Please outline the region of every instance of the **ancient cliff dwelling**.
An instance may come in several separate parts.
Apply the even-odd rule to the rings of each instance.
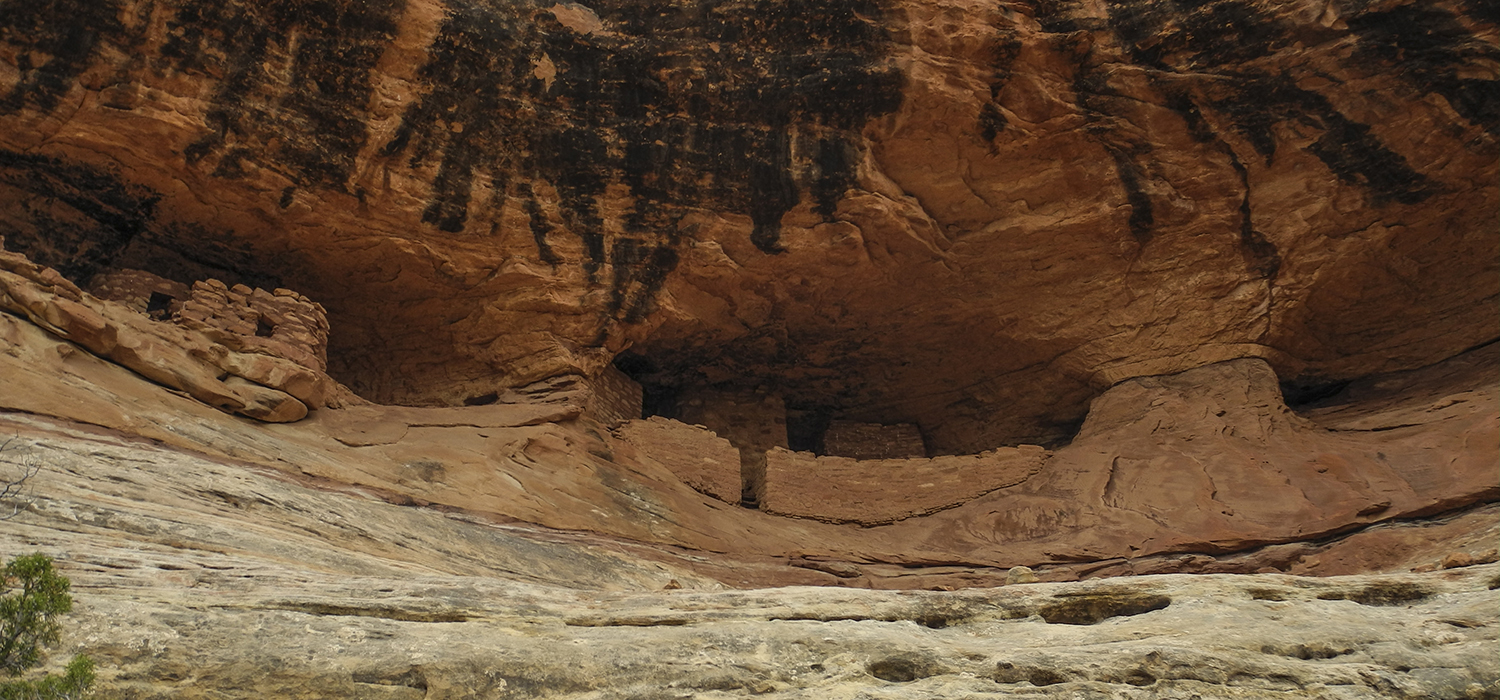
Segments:
[[[0,555],[45,554],[71,582],[75,605],[43,672],[85,652],[97,663],[96,698],[653,699],[1245,698],[1500,698],[1500,10],[1480,0],[0,0],[0,487]]]

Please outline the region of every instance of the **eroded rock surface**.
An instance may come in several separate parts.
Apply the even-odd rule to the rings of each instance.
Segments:
[[[369,491],[302,480],[91,428],[9,414],[0,423],[15,438],[0,469],[33,460],[42,465],[19,515],[0,528],[3,551],[43,551],[73,580],[74,606],[56,662],[84,650],[100,664],[100,690],[114,697],[628,698],[641,696],[824,698],[1076,697],[1131,698],[1217,697],[1472,698],[1500,693],[1493,660],[1500,651],[1500,563],[1436,571],[1313,578],[1277,574],[1144,576],[1066,583],[1039,583],[960,591],[872,591],[801,587],[734,591],[678,562],[627,543],[385,502]]]
[[[856,459],[775,449],[768,452],[762,508],[771,514],[867,525],[882,525],[961,505],[987,493],[1022,483],[1042,469],[1050,454],[1036,445],[1016,448],[1001,448],[976,455],[897,459]]]
[[[1500,346],[1494,344],[1427,369],[1360,382],[1301,417],[1284,406],[1271,370],[1260,360],[1236,360],[1169,376],[1129,380],[1101,395],[1077,441],[1056,450],[1003,448],[995,453],[998,481],[984,482],[983,473],[934,473],[932,480],[882,479],[860,472],[858,459],[804,457],[811,464],[831,459],[851,471],[844,484],[791,468],[759,473],[768,499],[766,511],[735,505],[734,484],[757,472],[739,449],[705,430],[658,418],[645,422],[690,440],[632,439],[630,423],[614,436],[577,401],[559,400],[425,408],[366,405],[313,411],[306,420],[273,428],[240,422],[200,402],[174,393],[16,316],[0,313],[1,408],[107,428],[295,475],[367,489],[394,502],[437,507],[632,540],[681,552],[686,565],[733,582],[800,582],[887,587],[970,585],[999,580],[1012,565],[1036,566],[1043,577],[1069,578],[1094,570],[1201,568],[1191,557],[1329,537],[1381,522],[1440,513],[1495,500],[1500,392],[1491,375]],[[1292,569],[1299,560],[1291,556],[1246,560],[1241,570]],[[986,460],[986,456],[913,460],[928,466]],[[913,497],[913,490],[942,481],[942,498]],[[731,565],[690,552],[710,552],[761,565]]]
[[[332,374],[372,401],[455,406],[563,375],[592,376],[614,359],[661,395],[707,387],[774,393],[792,409],[860,422],[919,424],[934,454],[971,454],[998,446],[1065,441],[1097,391],[1120,381],[1244,357],[1265,358],[1282,379],[1300,388],[1426,365],[1500,336],[1497,297],[1497,24],[1482,2],[989,2],[934,0],[535,3],[128,0],[39,0],[0,18],[0,225],[9,243],[80,282],[105,267],[143,269],[171,278],[297,289],[330,309]]]
[[[100,595],[88,606],[69,640],[115,670],[102,683],[126,697],[154,697],[211,688],[225,698],[361,696],[412,698],[625,698],[657,693],[680,697],[863,698],[1040,697],[1159,698],[1188,697],[1281,698],[1304,692],[1330,698],[1425,698],[1458,700],[1497,693],[1495,591],[1486,589],[1495,566],[1438,581],[1411,577],[1347,577],[1309,582],[1280,576],[1143,578],[1121,584],[1042,584],[964,594],[841,593],[796,588],[748,593],[601,596],[445,578],[407,579],[386,592],[312,576],[291,599],[260,581],[225,594],[212,611],[185,613],[175,599],[139,605]],[[243,657],[244,646],[219,646],[248,628],[288,642]],[[1390,588],[1411,592],[1389,605],[1363,594]],[[1098,616],[1068,617],[1060,606],[1094,606]],[[1137,599],[1158,601],[1139,610]],[[179,577],[203,576],[188,568]]]
[[[1449,449],[1435,449],[1422,437],[1395,431],[1331,430],[1289,410],[1282,401],[1275,376],[1263,361],[1246,359],[1212,365],[1175,375],[1127,380],[1094,400],[1088,418],[1074,442],[1058,451],[1036,476],[1014,489],[998,491],[969,505],[989,515],[969,511],[953,535],[981,541],[1034,540],[1054,543],[1053,556],[1094,559],[1159,550],[1169,541],[1191,539],[1196,550],[1240,549],[1253,544],[1321,536],[1361,521],[1444,510],[1453,506],[1451,486],[1463,481],[1475,500],[1492,500],[1499,494],[1495,479],[1500,456],[1487,446],[1500,443],[1500,426],[1486,414],[1495,408],[1493,397],[1475,405],[1461,393],[1424,407],[1435,414],[1447,410],[1464,437]],[[1481,353],[1493,359],[1500,348],[1490,347]],[[1471,380],[1494,386],[1478,373]],[[990,526],[975,531],[977,521]]]
[[[1500,273],[1500,17],[1484,2],[799,0],[492,2],[461,0],[39,0],[0,7],[0,440],[13,435],[4,459],[43,465],[0,533],[3,551],[45,550],[73,580],[81,602],[66,644],[100,660],[104,690],[122,697],[777,697],[1500,697],[1496,674],[1500,434]]]

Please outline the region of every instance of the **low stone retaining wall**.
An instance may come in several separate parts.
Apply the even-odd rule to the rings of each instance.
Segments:
[[[762,509],[773,514],[872,526],[927,514],[964,503],[990,491],[1023,482],[1039,470],[1050,453],[1041,447],[1027,445],[997,449],[975,455],[926,458],[862,460],[775,449],[768,452]]]

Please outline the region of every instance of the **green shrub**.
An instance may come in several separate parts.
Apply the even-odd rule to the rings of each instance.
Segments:
[[[70,581],[54,572],[51,559],[41,554],[32,554],[9,561],[0,576],[0,631],[0,672],[13,678],[40,664],[43,648],[58,642],[59,626],[57,617],[71,610]],[[61,676],[48,675],[39,679],[0,681],[0,700],[68,700],[85,697],[94,679],[93,661],[80,654],[70,662]]]

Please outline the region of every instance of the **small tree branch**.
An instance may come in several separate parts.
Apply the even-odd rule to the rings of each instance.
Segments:
[[[28,485],[29,481],[41,471],[41,464],[31,459],[15,461],[2,456],[8,451],[13,452],[17,449],[12,446],[18,438],[12,437],[0,444],[0,462],[16,466],[17,470],[9,470],[5,473],[0,473],[0,521],[9,520],[19,514],[31,502],[22,495]]]

